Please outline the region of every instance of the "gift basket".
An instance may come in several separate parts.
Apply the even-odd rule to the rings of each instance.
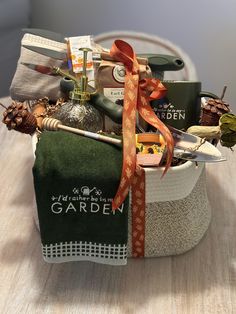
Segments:
[[[21,53],[16,72],[10,88],[12,102],[3,114],[3,121],[7,127],[32,136],[32,146],[35,160],[33,170],[35,201],[32,205],[32,212],[41,237],[43,258],[48,262],[89,261],[113,265],[125,265],[128,257],[150,257],[180,254],[194,247],[201,239],[207,230],[211,219],[211,211],[207,196],[205,173],[205,163],[225,161],[217,147],[217,143],[231,148],[236,142],[236,116],[230,112],[229,106],[224,100],[225,87],[221,97],[201,90],[201,82],[179,81],[165,81],[165,71],[178,71],[184,67],[184,60],[175,56],[145,53],[138,56],[130,44],[118,38],[108,50],[94,43],[92,36],[82,36],[65,38],[59,34],[37,29],[28,29],[22,40]]]

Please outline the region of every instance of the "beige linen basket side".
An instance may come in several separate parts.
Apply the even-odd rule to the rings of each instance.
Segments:
[[[149,257],[173,255],[184,253],[194,247],[201,239],[207,230],[211,219],[211,211],[208,200],[206,188],[205,167],[205,163],[199,163],[197,167],[191,160],[179,166],[171,167],[165,176],[161,179],[163,169],[159,168],[145,168],[146,180],[146,202],[145,225],[145,257]],[[131,210],[129,211],[128,232],[128,256],[132,257],[132,233]],[[37,227],[39,230],[39,225],[36,202],[34,198],[33,207],[33,215]],[[37,140],[35,134],[32,139],[33,147],[33,152],[35,152]]]
[[[207,196],[205,170],[205,164],[200,162],[198,166],[194,163],[189,161],[179,166],[171,167],[164,178],[160,179],[163,170],[159,168],[146,169],[146,202],[145,225],[145,257],[166,256],[180,254],[189,250],[199,243],[207,230],[211,219],[211,210]],[[128,256],[132,257],[132,241],[131,218],[130,212],[129,221]]]

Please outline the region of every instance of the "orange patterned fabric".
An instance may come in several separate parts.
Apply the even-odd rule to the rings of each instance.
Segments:
[[[124,91],[125,89],[124,100],[122,121],[123,139],[123,162],[121,178],[118,190],[113,200],[112,205],[113,210],[119,207],[123,202],[128,193],[135,170],[136,166],[136,143],[135,139],[136,119],[136,113],[138,98],[139,72],[139,65],[132,47],[125,42],[120,40],[116,40],[113,45],[110,52],[111,56],[116,60],[124,63],[126,70],[125,82]]]
[[[145,172],[143,168],[138,165],[132,181],[132,256],[136,258],[140,257],[140,258],[145,256],[145,193]]]
[[[170,166],[173,154],[174,142],[171,134],[169,130],[157,117],[153,111],[148,100],[163,97],[166,90],[159,80],[155,79],[146,79],[141,81],[139,86],[139,65],[135,54],[131,46],[123,40],[116,40],[113,44],[110,53],[113,59],[123,63],[126,69],[124,102],[122,122],[123,136],[123,163],[120,183],[116,194],[111,205],[113,210],[117,209],[123,202],[129,191],[136,167],[136,149],[135,138],[136,116],[137,110],[144,120],[158,129],[165,138],[167,146],[167,162],[163,174],[163,176]]]

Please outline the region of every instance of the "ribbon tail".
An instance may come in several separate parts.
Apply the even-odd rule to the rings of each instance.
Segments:
[[[166,164],[163,172],[162,177],[166,174],[167,170],[170,168],[173,156],[174,146],[174,140],[170,131],[162,121],[156,116],[148,102],[146,98],[141,96],[142,102],[143,103],[139,102],[138,105],[138,110],[142,118],[147,122],[153,126],[159,131],[161,132],[166,142],[167,156]]]
[[[145,213],[146,201],[145,184],[146,186],[145,177],[145,171],[141,166],[137,165],[133,180],[132,181],[132,257],[145,257]]]
[[[123,202],[128,193],[135,170],[136,166],[136,145],[135,138],[136,116],[136,107],[138,95],[138,84],[139,78],[138,74],[127,74],[125,81],[125,88],[126,92],[124,98],[124,104],[122,121],[123,139],[123,159],[122,172],[119,186],[116,194],[112,202],[112,210],[117,209]]]

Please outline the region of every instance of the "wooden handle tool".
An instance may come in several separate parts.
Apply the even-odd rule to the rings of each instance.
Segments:
[[[76,134],[87,137],[97,140],[109,143],[118,146],[120,149],[122,146],[122,141],[119,139],[114,138],[106,136],[92,132],[87,131],[63,125],[59,120],[51,118],[44,118],[42,122],[42,129],[50,131],[55,131],[62,130]]]

